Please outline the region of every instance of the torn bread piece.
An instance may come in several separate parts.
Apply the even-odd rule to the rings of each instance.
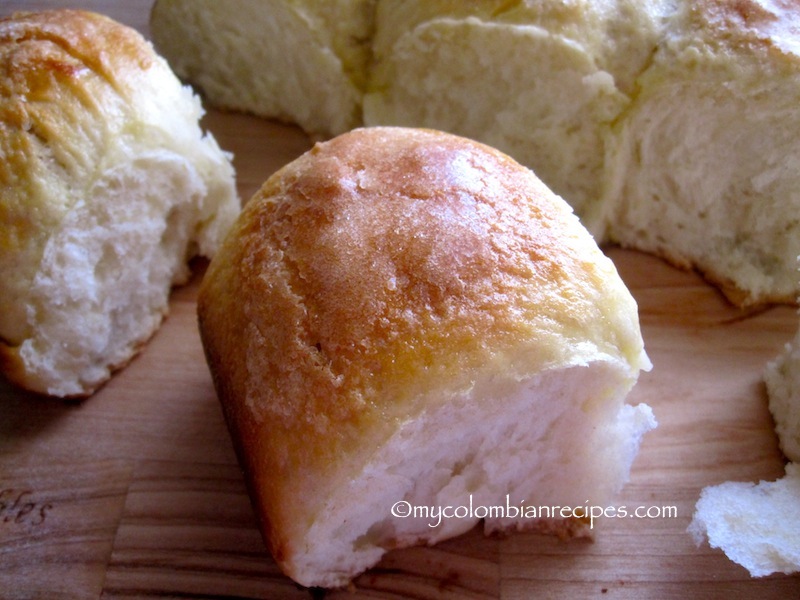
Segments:
[[[722,549],[728,558],[747,569],[752,577],[761,577],[776,573],[790,574],[800,571],[800,464],[789,463],[783,478],[773,482],[763,481],[757,484],[742,482],[728,482],[703,489],[689,530],[699,546],[706,538],[712,547]]]
[[[195,255],[212,256],[240,209],[230,158],[198,124],[203,111],[198,98],[180,82],[144,38],[135,31],[105,17],[82,11],[57,10],[15,15],[0,21],[0,190],[0,367],[10,381],[35,392],[64,397],[86,397],[108,380],[114,370],[126,364],[158,328],[167,311],[170,288],[189,276],[188,260]]]
[[[431,511],[462,507],[606,505],[624,484],[643,435],[656,424],[649,406],[624,403],[640,372],[650,367],[641,338],[636,304],[613,266],[565,202],[550,191],[531,171],[494,149],[457,136],[429,130],[379,127],[359,129],[318,145],[271,177],[245,208],[207,272],[198,297],[199,327],[208,362],[269,548],[280,567],[303,586],[343,586],[393,548],[434,543],[461,534],[483,519],[486,532],[531,528],[571,535],[589,528],[580,518],[540,520],[511,512],[458,511],[436,523]]]

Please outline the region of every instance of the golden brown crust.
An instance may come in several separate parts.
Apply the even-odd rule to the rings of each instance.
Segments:
[[[0,21],[0,44],[4,49],[3,54],[18,64],[39,63],[45,69],[40,69],[38,74],[32,69],[19,69],[11,73],[5,73],[11,86],[18,85],[23,80],[41,82],[51,76],[61,83],[69,83],[77,71],[88,68],[104,77],[107,81],[116,85],[126,74],[118,68],[126,64],[136,64],[145,70],[154,61],[154,53],[138,32],[103,15],[83,10],[58,9],[33,12],[18,12]]]
[[[396,128],[366,128],[321,144],[271,177],[249,203],[206,274],[199,296],[199,323],[209,365],[273,552],[279,557],[290,555],[330,490],[349,478],[397,425],[470,385],[479,374],[499,370],[523,377],[581,359],[581,343],[594,358],[601,351],[639,369],[643,357],[635,306],[613,269],[563,201],[553,195],[531,172],[497,151],[459,137],[432,131]]]

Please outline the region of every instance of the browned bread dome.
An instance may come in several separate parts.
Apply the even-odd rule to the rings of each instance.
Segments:
[[[636,305],[613,266],[568,207],[529,171],[502,153],[472,141],[441,132],[400,128],[365,128],[322,143],[272,176],[245,208],[204,277],[198,304],[200,329],[211,371],[273,555],[288,574],[304,585],[339,586],[376,562],[387,549],[452,537],[474,526],[478,519],[450,519],[433,529],[424,519],[398,519],[391,514],[393,503],[447,505],[516,503],[576,505],[607,502],[626,479],[641,436],[656,424],[648,407],[623,404],[642,368],[649,368],[640,333]],[[487,531],[527,526],[574,531],[582,522],[486,518]]]

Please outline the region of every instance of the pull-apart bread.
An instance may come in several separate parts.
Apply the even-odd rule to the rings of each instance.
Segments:
[[[388,549],[443,540],[471,529],[482,517],[487,532],[527,527],[574,536],[589,529],[580,506],[608,504],[626,480],[643,434],[656,425],[649,406],[625,404],[626,395],[649,363],[643,348],[636,304],[612,265],[568,206],[527,169],[500,152],[465,138],[430,130],[378,127],[357,129],[320,144],[273,175],[245,207],[204,277],[198,300],[199,324],[206,355],[269,547],[282,570],[306,586],[338,587],[377,562]],[[573,514],[530,513],[542,506],[576,507]],[[451,515],[437,523],[436,507]]]
[[[105,17],[91,13],[61,10],[19,14],[0,20],[0,366],[10,380],[33,391],[63,397],[88,395],[109,378],[112,370],[126,364],[158,327],[166,312],[170,287],[187,279],[187,260],[196,254],[211,256],[239,211],[232,164],[210,135],[204,135],[198,123],[202,111],[199,99],[174,76],[167,64],[137,32]]]
[[[797,258],[800,253],[800,3],[796,1],[707,1],[686,1],[672,18],[647,70],[637,80],[639,91],[618,121],[607,148],[609,178],[605,204],[608,237],[622,244],[665,256],[678,265],[694,266],[722,288],[734,303],[793,302],[798,296]]]
[[[202,88],[212,102],[294,121],[315,135],[338,134],[349,124],[420,126],[449,131],[492,145],[533,169],[553,191],[566,198],[599,242],[614,242],[660,255],[681,266],[700,270],[736,303],[794,302],[799,292],[794,267],[800,244],[800,3],[784,0],[517,0],[353,0],[335,3],[340,19],[332,22],[327,4],[284,0],[233,0],[221,8],[211,0],[157,0],[151,21],[156,42],[179,73]],[[256,89],[261,103],[246,102]]]

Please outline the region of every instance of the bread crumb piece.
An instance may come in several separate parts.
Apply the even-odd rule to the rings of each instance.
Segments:
[[[746,568],[754,578],[777,573],[789,574],[800,571],[800,464],[788,463],[784,477],[774,482],[763,481],[757,484],[741,482],[729,482],[704,488],[701,493],[693,520],[688,529],[699,546],[706,537],[711,547],[722,549],[728,558]]]

